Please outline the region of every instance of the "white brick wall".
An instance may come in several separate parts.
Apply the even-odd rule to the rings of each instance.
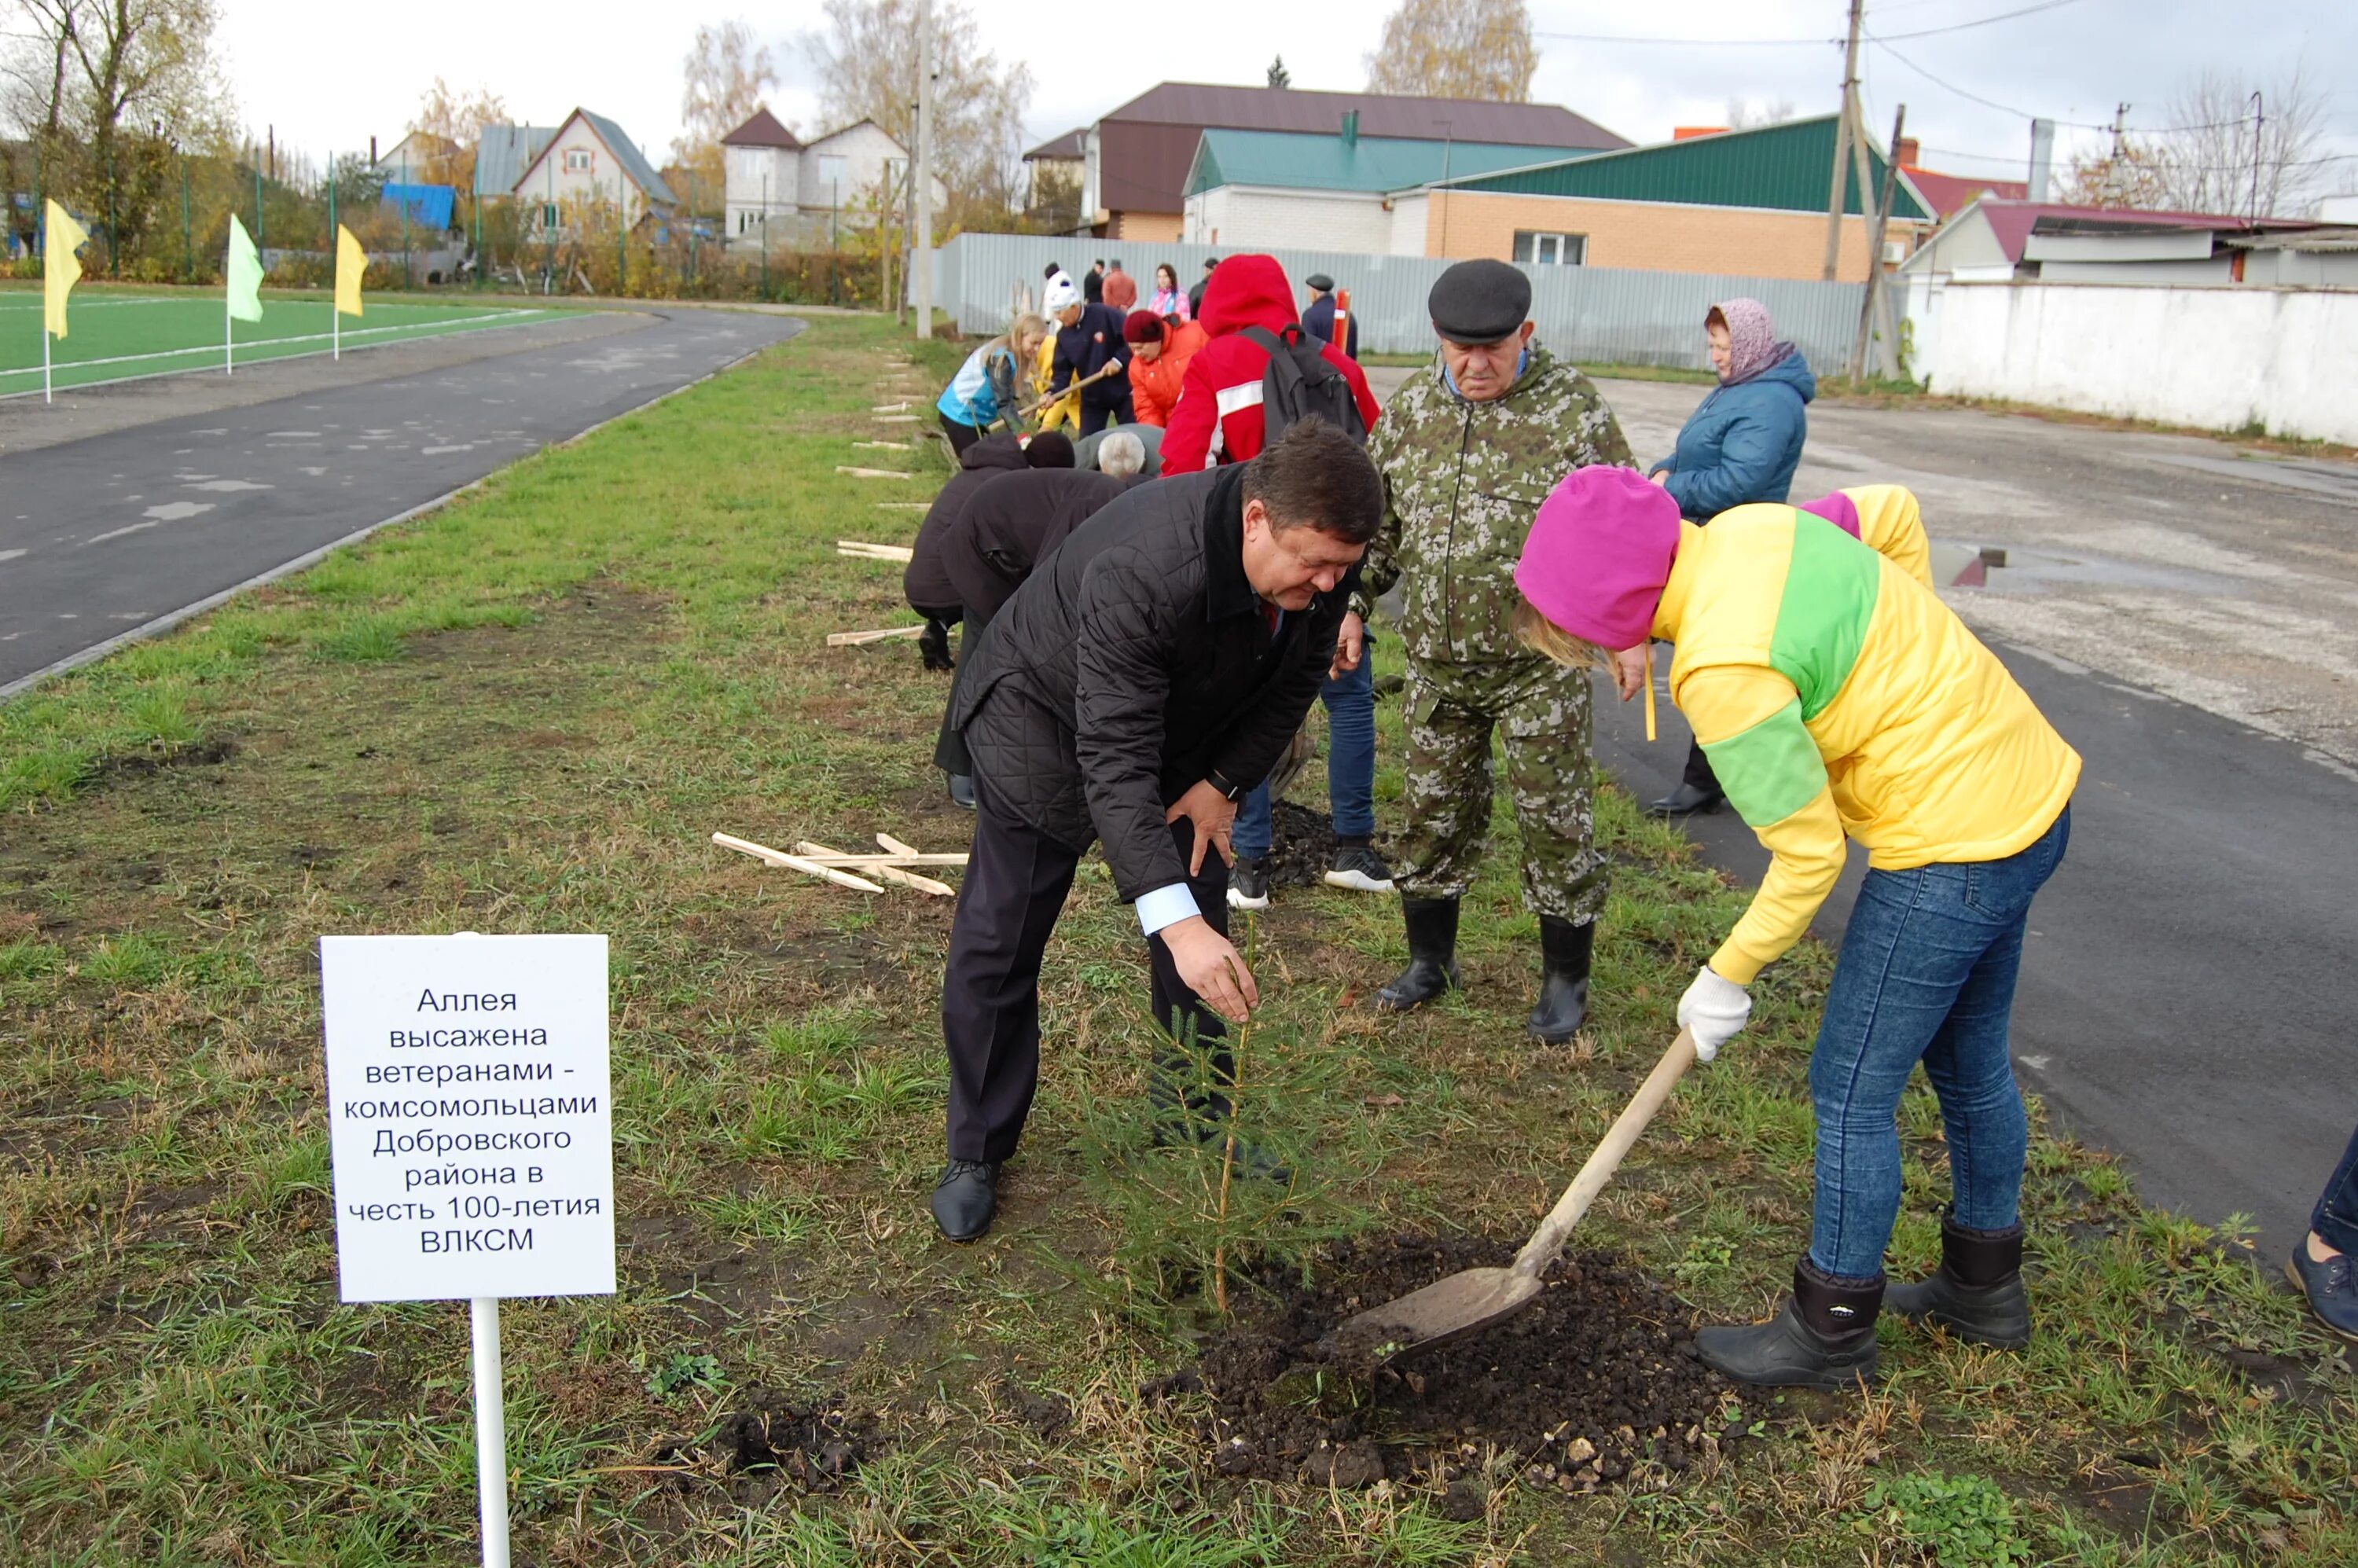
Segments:
[[[1293,248],[1366,254],[1386,254],[1392,250],[1392,217],[1377,195],[1228,186],[1204,192],[1188,200],[1184,240],[1232,249]]]

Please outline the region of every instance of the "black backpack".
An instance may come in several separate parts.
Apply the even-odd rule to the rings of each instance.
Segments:
[[[1349,381],[1323,353],[1324,342],[1295,326],[1287,327],[1283,338],[1260,327],[1245,327],[1243,334],[1269,351],[1262,384],[1263,447],[1273,445],[1290,426],[1308,418],[1324,419],[1364,445],[1368,432]]]

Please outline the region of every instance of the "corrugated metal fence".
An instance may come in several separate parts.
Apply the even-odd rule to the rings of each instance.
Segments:
[[[1712,302],[1748,295],[1768,306],[1780,336],[1794,341],[1822,374],[1845,362],[1855,331],[1864,285],[1551,265],[1526,268],[1534,280],[1533,318],[1545,342],[1576,361],[1708,368],[1701,324]],[[936,306],[955,314],[960,332],[986,336],[1004,330],[1018,295],[1036,306],[1048,262],[1060,262],[1077,278],[1096,256],[1118,257],[1140,283],[1141,303],[1152,291],[1155,265],[1167,262],[1176,269],[1183,288],[1192,285],[1208,256],[1238,254],[1233,247],[967,232],[936,252]],[[1297,287],[1311,273],[1326,272],[1350,291],[1363,352],[1423,352],[1433,343],[1425,301],[1433,282],[1449,263],[1441,259],[1286,249],[1272,252]]]

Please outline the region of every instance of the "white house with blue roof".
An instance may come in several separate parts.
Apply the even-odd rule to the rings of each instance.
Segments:
[[[576,108],[530,157],[510,189],[518,200],[560,208],[568,201],[619,202],[632,225],[649,213],[667,211],[677,205],[677,198],[659,172],[614,121],[585,109]]]

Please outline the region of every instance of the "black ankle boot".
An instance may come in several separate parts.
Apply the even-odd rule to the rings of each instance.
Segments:
[[[1796,1266],[1793,1295],[1776,1318],[1759,1325],[1708,1327],[1698,1331],[1695,1343],[1700,1358],[1732,1379],[1755,1385],[1841,1390],[1874,1380],[1878,1361],[1874,1323],[1886,1288],[1880,1273],[1866,1285],[1842,1283],[1820,1272],[1805,1256]]]
[[[1562,1044],[1573,1040],[1585,1021],[1595,928],[1594,921],[1577,925],[1556,916],[1540,916],[1542,977],[1538,1000],[1530,1017],[1527,1028],[1531,1038],[1545,1044]]]
[[[1407,1012],[1458,987],[1458,973],[1454,956],[1460,906],[1457,899],[1403,896],[1402,910],[1410,954],[1409,966],[1378,991],[1377,1009],[1383,1011]]]
[[[929,616],[917,640],[925,669],[931,671],[946,671],[954,668],[955,662],[950,652],[948,637],[949,622]]]
[[[2002,1231],[1970,1229],[1957,1226],[1944,1211],[1942,1222],[1942,1263],[1925,1281],[1891,1286],[1885,1300],[1892,1312],[1918,1322],[1937,1325],[1973,1343],[2007,1349],[2024,1348],[2031,1338],[2031,1319],[2020,1271],[2024,1231],[2019,1224]]]

